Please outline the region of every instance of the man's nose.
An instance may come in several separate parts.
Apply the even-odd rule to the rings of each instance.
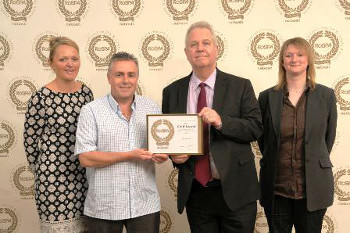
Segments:
[[[202,43],[199,43],[197,47],[197,51],[199,51],[200,52],[204,50],[204,47]]]
[[[128,75],[124,74],[126,75],[123,75],[122,80],[124,82],[128,82],[129,80],[129,79]]]

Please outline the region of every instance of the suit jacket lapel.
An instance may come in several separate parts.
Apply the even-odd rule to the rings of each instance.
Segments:
[[[178,106],[178,113],[187,113],[187,103],[188,91],[190,78],[192,74],[192,72],[190,75],[184,78],[179,89],[179,93],[178,100],[179,101]]]
[[[319,113],[318,106],[318,101],[316,93],[317,89],[313,90],[310,90],[309,93],[305,93],[307,94],[307,99],[305,113],[305,139],[307,139],[310,132],[312,128],[312,125],[315,120],[314,119],[318,118],[317,114]]]
[[[269,91],[269,104],[271,111],[272,122],[274,127],[275,133],[276,134],[278,139],[279,139],[280,135],[280,123],[282,111],[283,101],[283,97],[284,91],[282,90],[276,91],[272,89],[272,90]]]
[[[223,101],[227,88],[227,78],[218,68],[217,70],[217,74],[216,78],[215,85],[213,100],[213,109],[220,114],[221,112]]]

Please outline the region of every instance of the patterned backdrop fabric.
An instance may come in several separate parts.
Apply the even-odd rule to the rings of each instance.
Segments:
[[[350,161],[347,144],[350,131],[350,72],[349,68],[350,42],[350,0],[213,0],[209,1],[191,0],[99,0],[57,0],[49,1],[27,0],[3,0],[0,4],[0,149],[0,231],[8,233],[13,232],[39,233],[39,217],[35,206],[34,187],[34,176],[27,162],[23,146],[24,119],[28,100],[32,94],[54,78],[54,74],[50,68],[47,61],[49,51],[48,40],[54,36],[63,35],[75,40],[80,47],[81,67],[77,78],[91,88],[96,99],[110,91],[106,75],[108,62],[112,54],[119,51],[126,51],[138,56],[140,63],[140,75],[137,93],[155,100],[160,107],[163,87],[190,73],[191,69],[184,52],[184,40],[186,31],[191,23],[201,20],[207,21],[213,25],[217,35],[219,48],[218,67],[222,70],[251,80],[256,94],[277,83],[278,61],[278,53],[281,45],[287,39],[298,36],[307,39],[313,48],[316,60],[316,81],[335,90],[338,108],[338,126],[336,140],[331,156],[335,181],[335,196],[334,205],[327,210],[323,225],[322,233],[346,233],[350,227],[348,219],[350,212]],[[176,208],[177,173],[170,162],[156,166],[157,185],[160,192],[162,208],[161,215],[161,233],[176,233],[189,232],[186,214],[178,215]],[[259,205],[255,233],[268,233],[267,223],[262,209]],[[256,143],[252,143],[252,149],[256,156],[257,170],[261,156]]]

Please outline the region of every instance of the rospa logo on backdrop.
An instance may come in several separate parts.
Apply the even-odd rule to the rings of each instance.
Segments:
[[[15,106],[16,111],[20,114],[24,114],[26,111],[27,107],[27,103],[32,94],[36,92],[37,88],[33,80],[27,77],[23,77],[21,78],[17,78],[13,80],[9,83],[8,88],[7,95],[8,93],[8,99],[13,106]]]
[[[19,227],[20,220],[18,216],[18,213],[15,209],[8,206],[0,206],[0,232],[3,233],[9,233],[18,232],[16,231],[20,228]]]
[[[33,172],[27,164],[22,164],[15,168],[15,169],[12,173],[11,181],[12,185],[17,192],[18,192],[21,197],[21,199],[33,199],[34,197],[34,182],[35,176]]]
[[[330,69],[332,61],[334,61],[340,53],[342,49],[342,40],[333,29],[327,29],[323,29],[312,32],[312,34],[309,38],[309,42],[312,47],[314,51],[315,61],[315,65],[317,69]]]
[[[13,25],[26,25],[29,16],[33,14],[34,8],[34,4],[32,0],[3,0],[2,4],[4,9],[2,10],[10,16]]]
[[[3,70],[4,70],[5,64],[6,63],[11,59],[12,50],[13,52],[12,44],[8,38],[4,34],[0,33],[0,71]]]
[[[350,78],[350,74],[342,77],[335,82],[333,86],[337,100],[338,105],[340,109],[340,114],[343,115],[350,115],[350,83],[349,85]]]
[[[1,120],[0,123],[0,157],[8,157],[10,153],[10,151],[14,148],[16,143],[17,133],[13,125],[6,121]]]
[[[278,35],[274,32],[268,30],[264,30],[264,31],[256,33],[255,33],[250,41],[249,53],[251,56],[256,62],[257,66],[259,70],[271,70],[274,62],[278,56],[280,49],[280,40]]]
[[[82,19],[86,14],[89,4],[87,0],[58,0],[57,3],[58,10],[64,17],[67,26],[79,26]]]
[[[173,224],[172,218],[168,211],[164,210],[164,208],[162,208],[162,210],[160,212],[160,233],[169,233],[171,231]]]
[[[51,70],[49,60],[50,47],[49,44],[51,39],[57,36],[57,34],[55,33],[49,32],[45,32],[47,33],[43,33],[37,36],[33,44],[33,54],[38,62],[40,62],[44,69],[47,70]]]
[[[197,7],[197,4],[195,0],[165,0],[164,3],[166,12],[171,16],[173,21],[174,21],[174,24],[187,24],[189,19],[189,17],[193,15]]]
[[[345,20],[350,20],[350,1],[348,0],[335,0],[334,3],[335,4],[336,4],[339,10],[344,14]]]
[[[141,42],[140,55],[147,61],[148,65],[151,70],[161,70],[164,66],[165,61],[169,59],[172,51],[172,45],[167,37],[164,33],[156,32],[152,32],[148,34],[147,34]]]
[[[95,66],[97,71],[105,71],[108,69],[108,65],[111,58],[118,50],[119,46],[115,41],[114,37],[108,32],[98,32],[91,36],[89,40],[88,41],[87,52],[91,61],[92,61]]]
[[[227,41],[221,33],[216,32],[217,45],[218,49],[218,54],[217,61],[223,61],[226,55]]]
[[[253,0],[220,0],[220,4],[222,12],[226,16],[230,23],[235,24],[242,24],[246,15],[249,14],[250,11],[253,7]]]
[[[169,188],[173,194],[175,198],[176,201],[177,199],[177,194],[178,180],[178,176],[179,170],[176,168],[175,168],[169,173],[167,181],[166,186],[169,187]]]
[[[277,5],[278,10],[282,13],[285,19],[285,22],[300,22],[300,20],[303,14],[308,10],[311,4],[311,0],[274,0],[277,1]]]
[[[136,18],[141,14],[143,7],[143,1],[139,0],[111,0],[111,7],[110,5],[113,14],[118,18],[120,25],[133,25],[135,21]]]
[[[340,205],[350,205],[350,168],[348,167],[342,167],[344,168],[339,168],[335,171],[334,172],[334,191],[336,195],[337,204]]]

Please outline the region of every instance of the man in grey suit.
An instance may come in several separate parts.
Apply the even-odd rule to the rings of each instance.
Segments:
[[[182,213],[185,207],[190,227],[192,232],[229,233],[253,233],[257,209],[256,202],[260,195],[253,153],[249,142],[255,141],[262,134],[262,126],[260,110],[250,81],[230,74],[225,73],[216,68],[216,63],[218,52],[216,36],[211,25],[206,22],[198,22],[191,25],[186,34],[185,49],[186,56],[192,67],[192,72],[188,76],[176,81],[163,89],[163,96],[162,109],[163,113],[197,113],[202,117],[204,124],[204,132],[208,130],[208,137],[203,141],[205,154],[201,156],[187,155],[172,155],[171,158],[175,166],[179,169],[178,186],[178,212]],[[200,104],[204,98],[204,105]]]

